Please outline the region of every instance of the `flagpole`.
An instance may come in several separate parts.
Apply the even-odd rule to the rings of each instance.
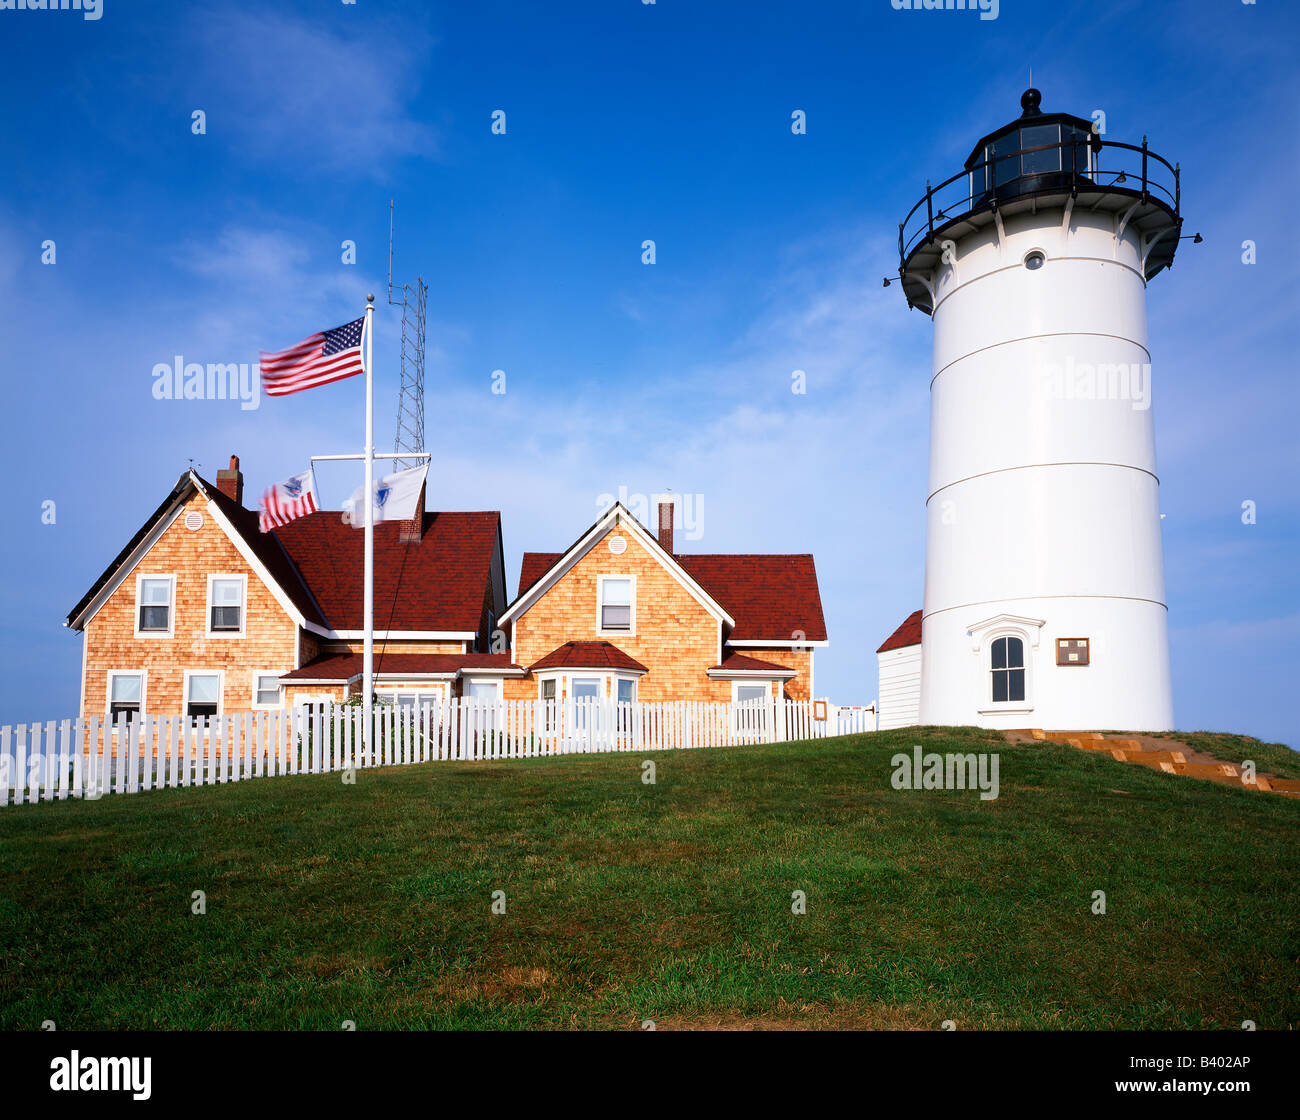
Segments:
[[[366,412],[364,500],[365,505],[364,540],[364,575],[363,717],[365,758],[370,760],[372,745],[373,649],[374,531],[373,467],[374,463],[373,411],[374,398],[373,367],[372,363],[374,294],[367,296],[364,330],[365,339]]]

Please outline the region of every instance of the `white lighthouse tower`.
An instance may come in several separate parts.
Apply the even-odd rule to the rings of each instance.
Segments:
[[[1178,168],[1142,146],[1104,140],[1085,118],[1040,111],[1041,94],[1032,88],[1021,97],[1023,116],[979,141],[961,173],[930,189],[900,226],[900,279],[909,304],[933,318],[931,435],[919,722],[1013,728],[1165,730],[1173,721],[1145,295],[1147,282],[1173,261],[1181,230]]]

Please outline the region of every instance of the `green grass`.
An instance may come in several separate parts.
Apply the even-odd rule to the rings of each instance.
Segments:
[[[1209,754],[1224,761],[1239,763],[1249,759],[1256,763],[1257,771],[1271,773],[1284,778],[1300,779],[1300,754],[1286,745],[1267,743],[1252,737],[1203,731],[1161,733],[1159,737],[1175,739],[1183,742],[1191,749]]]
[[[976,729],[914,729],[812,743],[472,765],[444,763],[361,773],[354,787],[330,775],[255,780],[223,788],[154,792],[0,810],[0,1028],[33,1029],[49,1018],[60,1028],[309,1028],[542,1027],[798,1026],[1013,1028],[1236,1028],[1247,1018],[1263,1029],[1300,1026],[1300,801],[1167,775],[1049,742],[1014,746]],[[973,792],[894,791],[889,758],[919,742],[928,750],[998,751],[1002,796],[984,803]],[[208,914],[190,914],[191,891],[207,892]],[[657,762],[657,785],[641,784],[642,758]],[[791,914],[791,891],[806,891],[808,914]],[[1091,914],[1092,891],[1106,891],[1107,914]],[[507,893],[506,915],[489,912],[494,890]]]

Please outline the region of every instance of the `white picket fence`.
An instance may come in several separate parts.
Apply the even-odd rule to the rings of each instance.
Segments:
[[[619,703],[609,700],[480,702],[466,698],[414,707],[376,705],[371,747],[363,745],[363,714],[358,706],[321,704],[280,711],[249,712],[213,717],[118,716],[116,722],[78,719],[0,727],[0,806],[72,798],[96,799],[107,793],[130,793],[157,788],[217,784],[254,778],[445,760],[480,761],[584,753],[702,748],[809,739],[876,730],[874,708],[840,708],[821,702],[755,700],[735,704],[699,702]]]

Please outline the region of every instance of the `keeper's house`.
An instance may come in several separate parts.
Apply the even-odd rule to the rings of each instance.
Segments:
[[[660,504],[657,535],[616,503],[564,553],[525,553],[517,599],[507,606],[499,512],[423,512],[424,495],[412,521],[375,526],[375,686],[378,697],[406,705],[463,696],[485,699],[747,700],[762,697],[812,698],[814,650],[827,642],[815,568],[811,555],[687,555],[673,551],[672,505]],[[211,483],[189,470],[70,613],[65,624],[83,635],[82,716],[133,714],[211,716],[358,696],[362,674],[363,532],[344,524],[338,511],[319,511],[262,534],[256,512],[244,508],[238,458]]]
[[[657,507],[658,531],[653,534],[621,504],[615,503],[563,553],[524,553],[518,595],[500,619],[512,662],[527,669],[526,677],[504,679],[505,698],[553,699],[598,697],[629,701],[701,700],[727,702],[774,696],[806,701],[814,696],[814,651],[828,642],[812,555],[688,554],[674,551],[672,502],[664,500]]]
[[[83,634],[82,717],[130,713],[210,715],[276,708],[354,693],[361,674],[363,533],[343,523],[338,511],[319,511],[265,534],[258,531],[258,513],[244,508],[238,459],[232,457],[230,469],[218,472],[216,486],[189,470],[68,616],[66,625]],[[499,691],[502,676],[523,674],[504,655],[488,653],[491,632],[507,601],[499,512],[423,512],[423,497],[411,522],[379,524],[375,530],[376,692],[397,700]]]

